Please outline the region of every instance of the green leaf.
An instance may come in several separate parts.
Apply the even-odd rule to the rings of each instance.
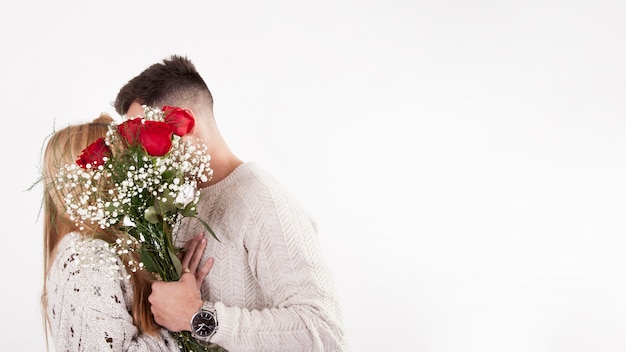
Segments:
[[[155,273],[160,273],[161,269],[159,265],[151,253],[147,251],[142,249],[141,252],[141,260],[144,265],[144,268],[149,271]]]
[[[162,215],[163,215],[176,209],[174,202],[175,200],[174,198],[169,190],[166,190],[156,198],[155,203],[156,210]]]
[[[166,180],[170,180],[174,178],[176,174],[176,170],[172,169],[167,169],[169,170],[165,170],[162,174],[162,178]]]
[[[167,250],[169,256],[171,261],[175,268],[177,276],[176,278],[172,278],[176,281],[181,278],[182,272],[182,264],[180,260],[176,255],[172,249],[173,248],[168,247]]]
[[[151,207],[147,208],[144,214],[144,218],[149,222],[153,224],[156,224],[160,222],[159,215],[157,211],[154,206],[149,206]]]
[[[189,217],[197,219],[212,236],[215,239],[219,242],[221,242],[217,237],[214,232],[208,224],[203,220],[196,216],[191,216]]]
[[[183,209],[179,212],[185,217],[192,217],[196,215],[197,215],[196,208],[196,204],[192,203],[190,203]]]

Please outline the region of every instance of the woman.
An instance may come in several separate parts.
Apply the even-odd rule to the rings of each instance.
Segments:
[[[113,119],[109,115],[103,114],[90,123],[71,125],[54,133],[50,138],[45,149],[43,170],[44,190],[44,285],[42,299],[47,336],[51,332],[56,351],[178,351],[178,345],[167,331],[156,324],[152,316],[148,300],[153,279],[148,270],[131,270],[127,263],[131,260],[139,260],[134,253],[117,255],[109,249],[122,234],[114,228],[101,229],[97,226],[78,228],[65,212],[64,191],[54,186],[57,173],[63,165],[74,163],[84,148],[92,142],[105,135]],[[200,258],[206,243],[199,234],[187,246],[187,250],[182,262],[186,272],[194,273],[199,286],[209,271],[212,263],[208,262],[199,267]],[[85,261],[101,262],[97,265],[85,265]]]

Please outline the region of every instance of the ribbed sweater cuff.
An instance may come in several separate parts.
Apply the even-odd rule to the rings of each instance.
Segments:
[[[215,302],[215,308],[217,316],[218,326],[217,332],[215,334],[211,339],[210,342],[215,344],[222,345],[232,340],[231,337],[232,332],[235,331],[236,325],[238,318],[236,317],[237,313],[237,309],[228,309],[224,304],[220,302]]]

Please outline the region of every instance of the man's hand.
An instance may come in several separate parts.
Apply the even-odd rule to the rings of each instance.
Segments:
[[[156,323],[174,332],[190,330],[190,322],[192,317],[201,307],[203,303],[196,285],[195,279],[193,273],[183,273],[179,281],[171,282],[155,281],[152,285],[152,292],[148,299],[151,304],[151,310]]]
[[[148,299],[151,304],[151,310],[156,323],[174,332],[183,331],[189,331],[191,318],[201,307],[203,303],[200,294],[200,289],[203,281],[210,271],[213,264],[213,258],[209,258],[200,268],[199,264],[206,245],[206,240],[203,234],[199,234],[190,240],[186,245],[187,249],[182,261],[184,272],[179,280],[175,282],[171,282],[155,281],[152,285],[152,292]]]

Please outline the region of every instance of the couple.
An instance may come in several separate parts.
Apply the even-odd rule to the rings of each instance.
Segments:
[[[229,148],[220,134],[213,116],[213,100],[208,87],[187,57],[173,55],[159,63],[151,65],[120,89],[114,104],[117,113],[130,117],[144,115],[143,105],[180,107],[187,110],[195,120],[193,135],[204,143],[211,158],[212,177],[200,184],[201,199],[197,206],[198,217],[206,219],[220,241],[204,235],[202,223],[184,218],[178,230],[178,244],[185,247],[182,263],[184,270],[180,280],[171,282],[155,280],[147,270],[130,270],[126,265],[120,267],[128,273],[113,279],[104,268],[79,266],[74,250],[88,231],[98,232],[104,246],[113,245],[118,238],[113,230],[79,228],[65,211],[64,195],[49,185],[44,186],[44,232],[45,274],[42,301],[53,343],[57,351],[180,351],[170,332],[192,331],[192,336],[211,350],[244,351],[346,351],[340,306],[331,275],[320,252],[315,224],[298,202],[273,179],[255,164],[241,161]],[[113,118],[102,115],[90,123],[73,125],[55,133],[48,142],[44,157],[44,180],[53,179],[61,165],[74,162],[88,145],[106,134]]]

